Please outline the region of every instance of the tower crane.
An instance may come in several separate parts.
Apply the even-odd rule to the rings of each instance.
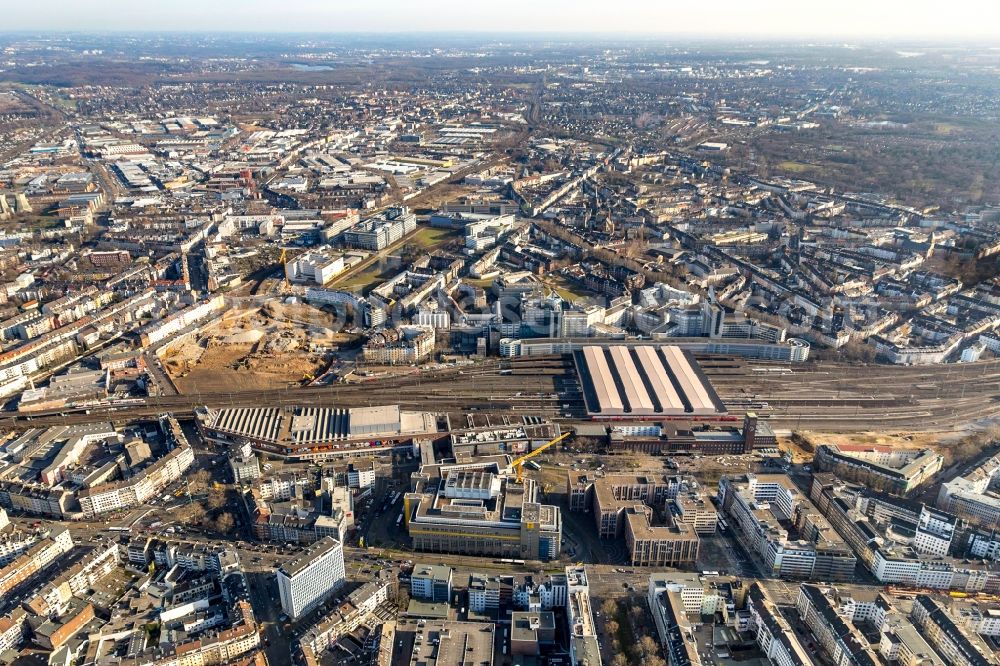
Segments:
[[[522,482],[523,478],[523,464],[546,450],[550,447],[558,443],[570,435],[570,432],[566,432],[553,439],[534,450],[514,460],[510,466],[516,474],[516,478],[518,483]]]

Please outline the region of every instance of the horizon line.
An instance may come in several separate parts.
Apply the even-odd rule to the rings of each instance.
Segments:
[[[991,40],[1000,42],[1000,32],[973,34],[948,33],[924,34],[892,34],[858,33],[851,34],[799,33],[792,35],[776,32],[739,33],[666,32],[620,30],[615,31],[540,29],[525,30],[517,29],[496,30],[464,29],[433,30],[429,29],[393,30],[352,29],[332,30],[268,29],[232,29],[220,30],[209,27],[171,28],[134,28],[126,27],[104,28],[23,28],[0,28],[0,35],[116,35],[133,34],[154,35],[158,34],[312,36],[373,36],[377,37],[422,36],[456,36],[527,37],[531,36],[603,38],[658,39],[668,38],[718,42],[744,43],[755,40],[782,41],[797,43],[821,41],[828,42],[842,42],[846,40],[862,42],[888,42],[910,40],[958,46],[953,40]]]

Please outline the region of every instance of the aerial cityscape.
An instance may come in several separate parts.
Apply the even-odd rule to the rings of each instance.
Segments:
[[[83,5],[56,0],[14,7],[0,31],[0,666],[1000,666],[1000,11],[987,7],[977,23],[966,0],[928,14],[918,1],[898,32],[845,31],[864,4],[849,0],[825,29],[817,8],[815,37],[786,15],[767,21],[726,0],[715,36],[685,24],[706,8],[677,8],[673,30],[656,35],[666,10],[583,0],[564,26],[553,24],[556,1],[542,1],[529,27],[521,0],[507,8],[388,2],[382,31],[368,9],[347,8],[336,31],[337,3],[269,4],[208,3],[200,23],[189,0],[139,15],[117,0]],[[926,37],[940,11],[941,36]]]

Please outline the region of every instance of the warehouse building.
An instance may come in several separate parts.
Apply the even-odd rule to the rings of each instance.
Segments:
[[[727,413],[724,405],[690,354],[676,346],[633,346],[613,345],[608,347],[585,346],[574,355],[589,415],[595,418],[629,418],[698,417],[717,416]]]

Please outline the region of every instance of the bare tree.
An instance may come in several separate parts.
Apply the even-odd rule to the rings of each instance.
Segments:
[[[235,521],[231,513],[227,512],[223,512],[215,521],[215,529],[222,534],[228,534],[234,529]]]
[[[213,489],[209,491],[207,498],[207,502],[209,509],[214,510],[221,509],[226,503],[226,494],[224,490],[218,489]]]
[[[207,518],[207,512],[201,503],[193,502],[184,505],[175,510],[173,515],[182,523],[191,524],[200,524]]]

